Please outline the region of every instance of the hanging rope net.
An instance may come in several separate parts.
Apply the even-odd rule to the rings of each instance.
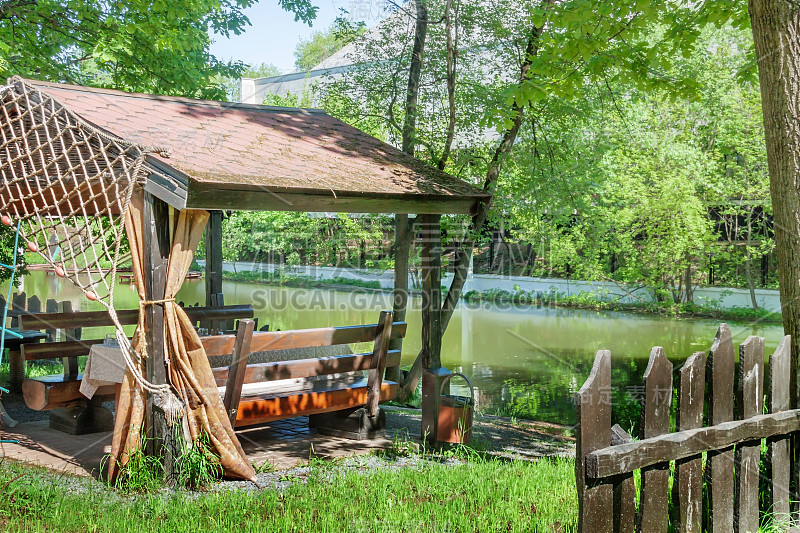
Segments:
[[[18,78],[13,78],[9,85],[0,88],[0,220],[5,225],[18,227],[22,248],[39,255],[56,273],[81,289],[89,300],[98,302],[108,310],[116,329],[116,336],[128,367],[140,387],[156,396],[156,401],[171,418],[181,417],[182,406],[168,384],[154,385],[145,379],[140,370],[141,354],[137,354],[119,322],[114,306],[114,283],[119,262],[124,254],[125,219],[135,188],[144,184],[148,170],[144,161],[149,153],[168,154],[162,149],[134,144],[98,129],[70,111],[55,98]]]

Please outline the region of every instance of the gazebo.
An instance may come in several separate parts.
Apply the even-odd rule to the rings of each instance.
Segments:
[[[443,214],[475,214],[481,202],[490,202],[490,194],[428,165],[320,110],[253,105],[139,94],[14,78],[8,81],[20,91],[34,89],[102,133],[139,145],[159,148],[144,157],[142,220],[144,297],[155,304],[164,299],[168,281],[166,271],[170,253],[169,218],[185,210],[203,210],[209,213],[206,235],[206,304],[212,306],[211,295],[222,292],[222,211],[229,210],[416,214],[422,233],[422,343],[425,372],[423,390],[437,391],[437,371],[441,366],[441,241],[440,218]],[[142,311],[145,338],[148,349],[147,376],[154,383],[168,383],[165,368],[164,305],[151,305]],[[430,393],[423,404],[423,425],[434,426],[436,403]],[[32,120],[52,120],[43,113]]]

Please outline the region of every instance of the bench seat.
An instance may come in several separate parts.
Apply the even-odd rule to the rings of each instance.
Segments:
[[[24,401],[30,409],[38,411],[45,411],[72,406],[87,400],[80,392],[82,373],[71,379],[67,378],[62,374],[48,375],[25,379],[22,385]],[[97,389],[94,397],[104,401],[111,401],[115,399],[115,387],[111,385],[105,385]]]
[[[346,410],[364,406],[367,400],[368,378],[342,380],[311,379],[305,384],[295,384],[295,389],[273,389],[261,390],[257,388],[243,389],[236,416],[235,428],[240,428],[274,421],[286,418]],[[381,385],[380,402],[390,401],[397,396],[398,383],[384,380]]]

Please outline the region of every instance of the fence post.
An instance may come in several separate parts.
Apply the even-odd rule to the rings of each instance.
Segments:
[[[756,532],[759,528],[759,497],[760,449],[761,440],[742,443],[736,447],[735,458],[737,488],[735,506],[735,531],[739,533]],[[739,419],[744,420],[760,414],[763,408],[764,338],[751,336],[739,348],[739,377],[737,385],[737,409]]]
[[[648,366],[644,375],[645,401],[643,408],[642,424],[640,438],[646,439],[670,432],[670,411],[672,396],[672,365],[666,357],[662,347],[654,347],[651,352]],[[667,533],[669,522],[668,502],[669,498],[669,462],[643,468],[641,472],[641,491],[639,513],[639,531],[643,533],[657,532]]]
[[[733,420],[734,400],[733,388],[735,367],[735,358],[730,329],[727,324],[721,324],[719,328],[709,354],[707,365],[707,373],[709,393],[709,425],[712,426]],[[708,453],[705,476],[709,494],[708,521],[707,531],[711,533],[730,533],[734,528],[733,519],[734,497],[734,453],[733,446],[723,450]]]
[[[579,507],[579,521],[578,530],[582,532],[611,533],[613,526],[612,512],[613,508],[613,485],[606,480],[587,482],[585,470],[585,458],[588,453],[609,446],[611,442],[611,353],[607,350],[599,350],[596,355],[590,375],[575,397],[577,414],[576,473]]]
[[[790,451],[791,435],[782,435],[768,439],[768,467],[770,478],[770,496],[771,504],[770,509],[774,520],[784,521],[788,525],[790,518],[790,490],[791,468]],[[769,409],[770,413],[778,413],[790,409],[791,358],[790,347],[790,336],[785,336],[775,351],[770,357],[769,368],[770,373],[768,395]]]
[[[676,529],[677,533],[702,533],[702,457],[698,456],[676,461],[673,485],[673,497]],[[704,352],[695,352],[679,370],[677,405],[676,413],[677,431],[693,429],[702,427],[705,391],[705,368],[706,360]]]

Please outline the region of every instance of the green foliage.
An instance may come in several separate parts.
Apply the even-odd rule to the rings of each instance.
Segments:
[[[178,480],[178,486],[193,490],[200,489],[205,489],[221,479],[223,472],[219,457],[211,451],[210,439],[206,433],[201,433],[200,437],[192,443],[186,443],[182,436],[182,426],[176,425],[179,440],[183,445],[177,462]]]
[[[225,95],[220,79],[239,77],[245,66],[240,61],[220,61],[209,53],[212,33],[224,37],[242,34],[250,23],[243,11],[254,4],[254,0],[135,0],[124,2],[108,2],[96,0],[12,0],[0,3],[0,77],[14,75],[159,94],[169,94],[222,100]],[[297,19],[310,24],[319,9],[308,0],[278,0],[281,6],[295,13]]]
[[[118,474],[112,485],[113,488],[124,493],[133,494],[151,493],[160,489],[163,485],[164,468],[163,462],[158,456],[148,455],[145,451],[148,445],[148,438],[143,434],[141,444],[129,454],[127,463],[118,467]],[[115,459],[109,455],[104,458],[101,470],[105,470],[105,464]]]
[[[298,70],[303,71],[310,70],[317,65],[354,40],[366,31],[366,26],[364,22],[355,23],[344,17],[339,15],[327,30],[313,32],[310,38],[301,40],[297,45],[295,51],[295,65]]]

